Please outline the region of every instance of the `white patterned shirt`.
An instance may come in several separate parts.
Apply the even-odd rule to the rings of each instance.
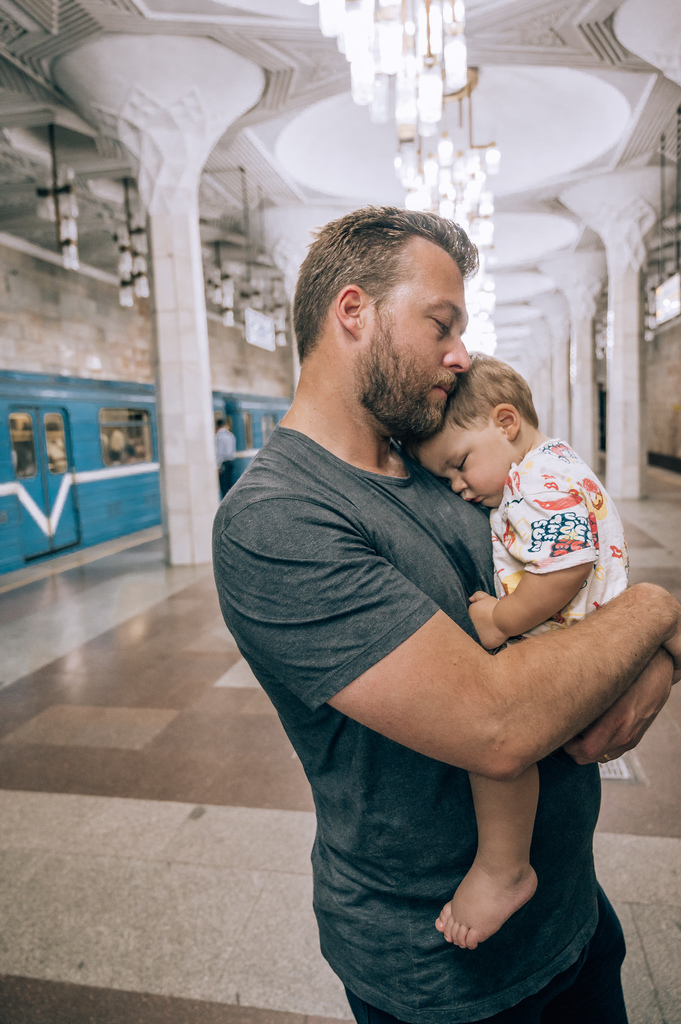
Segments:
[[[593,569],[577,594],[562,610],[545,622],[528,631],[529,636],[571,625],[627,588],[629,563],[622,525],[615,506],[594,474],[570,447],[558,439],[551,439],[527,454],[520,464],[513,464],[506,482],[500,506],[492,510],[491,517],[496,592],[499,599],[514,591],[525,572],[543,574],[589,562],[593,563]]]

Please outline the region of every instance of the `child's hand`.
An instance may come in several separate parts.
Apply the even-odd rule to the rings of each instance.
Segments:
[[[478,591],[470,597],[470,603],[469,613],[484,648],[489,650],[493,650],[503,644],[509,638],[494,624],[493,617],[494,609],[499,603],[497,599],[492,597],[484,592]]]

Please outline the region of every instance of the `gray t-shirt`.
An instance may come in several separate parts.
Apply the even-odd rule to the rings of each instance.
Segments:
[[[408,478],[385,477],[352,467],[297,431],[279,427],[219,508],[214,527],[215,574],[223,615],[243,654],[276,707],[312,787],[319,826],[313,851],[314,903],[323,954],[346,986],[366,1001],[410,1024],[458,1024],[491,1016],[535,992],[574,961],[596,926],[596,888],[591,845],[601,795],[597,765],[579,767],[561,752],[540,762],[541,785],[531,858],[540,880],[535,897],[474,952],[449,945],[434,927],[436,917],[472,863],[476,845],[476,826],[467,772],[414,752],[351,720],[325,702],[403,642],[441,609],[476,639],[468,611],[468,596],[480,588],[493,593],[490,527],[485,511],[453,494],[446,485],[407,459]]]

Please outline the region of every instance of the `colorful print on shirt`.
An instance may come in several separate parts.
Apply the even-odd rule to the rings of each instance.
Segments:
[[[570,625],[624,590],[628,579],[628,557],[621,521],[614,505],[594,473],[567,444],[554,438],[532,451],[517,465],[513,465],[507,479],[500,506],[491,513],[495,582],[498,597],[512,593],[526,572],[542,574],[581,564],[592,563],[594,567],[579,592],[564,608],[549,620],[529,631],[527,636]]]

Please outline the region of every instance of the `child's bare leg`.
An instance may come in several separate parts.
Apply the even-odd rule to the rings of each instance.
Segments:
[[[535,873],[528,860],[539,791],[538,769],[534,764],[517,778],[508,782],[498,782],[470,772],[470,779],[478,826],[478,848],[474,863],[457,890],[452,900],[444,907],[435,925],[447,939],[462,948],[472,949],[496,932],[535,892],[537,881]]]

